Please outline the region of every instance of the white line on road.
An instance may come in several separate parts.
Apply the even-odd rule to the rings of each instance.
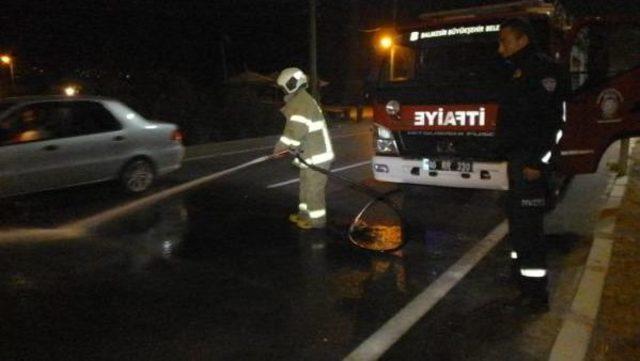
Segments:
[[[245,149],[236,151],[232,151],[220,153],[185,158],[182,162],[187,162],[205,159],[209,159],[216,158],[233,155],[248,153],[259,151],[270,150],[275,146],[271,145],[267,146]],[[358,133],[354,133],[334,136],[333,139],[338,139],[352,137],[361,135],[366,134],[370,134],[370,132],[360,132]]]
[[[508,222],[505,220],[497,226],[486,236],[453,265],[432,283],[420,294],[389,320],[376,332],[362,343],[343,360],[356,361],[377,360],[396,342],[420,319],[436,305],[456,284],[460,282],[471,269],[492,249],[504,238],[508,231]]]
[[[79,238],[86,235],[82,229],[67,227],[69,228],[45,229],[16,229],[0,232],[0,243],[20,243],[22,244],[30,242],[39,242],[69,240]]]
[[[188,162],[198,160],[215,158],[227,156],[240,154],[271,149],[273,149],[273,146],[266,146],[264,147],[260,147],[247,149],[236,151],[226,152],[206,155],[187,158],[184,159],[183,162]]]
[[[369,161],[365,161],[338,168],[332,169],[331,172],[334,173],[365,165],[371,163],[370,159]],[[294,178],[296,179],[292,179],[278,183],[272,184],[267,186],[268,189],[271,189],[280,187],[299,182],[299,178]]]
[[[167,189],[155,194],[143,198],[108,210],[98,214],[67,225],[63,228],[84,229],[88,229],[123,216],[130,213],[152,205],[177,194],[185,192],[206,183],[223,176],[248,167],[271,159],[271,156],[264,156],[252,160],[234,167],[228,168],[218,172],[202,177],[196,179],[178,186]]]

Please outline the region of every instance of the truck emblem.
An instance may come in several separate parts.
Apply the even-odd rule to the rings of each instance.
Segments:
[[[624,99],[621,93],[617,90],[613,88],[609,88],[602,91],[599,95],[597,99],[597,103],[601,109],[601,119],[605,121],[619,120],[619,110],[620,106]]]

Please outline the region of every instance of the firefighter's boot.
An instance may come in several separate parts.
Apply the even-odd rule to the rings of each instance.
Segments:
[[[321,229],[325,228],[326,224],[326,221],[322,220],[321,221],[306,219],[302,219],[296,223],[297,227],[301,229],[307,230],[312,229]]]
[[[299,213],[292,213],[294,214],[290,214],[288,218],[289,221],[295,224],[306,219],[307,219],[307,217]]]

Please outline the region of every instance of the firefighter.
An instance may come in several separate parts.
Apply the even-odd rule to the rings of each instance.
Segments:
[[[564,93],[564,79],[557,66],[545,55],[538,51],[530,24],[524,19],[509,19],[502,24],[499,36],[499,53],[506,61],[509,68],[508,79],[504,85],[499,104],[499,116],[496,133],[498,155],[508,161],[508,174],[510,188],[507,199],[506,211],[509,224],[509,239],[512,249],[511,255],[514,274],[521,291],[514,303],[516,307],[535,312],[548,310],[548,280],[546,260],[546,248],[543,229],[543,219],[548,200],[550,164],[561,135],[562,115],[562,100]]]
[[[277,79],[278,86],[282,88],[285,93],[285,105],[281,110],[286,119],[286,123],[283,134],[274,148],[274,155],[288,149],[299,155],[307,164],[327,170],[330,168],[334,155],[328,129],[322,111],[314,99],[306,90],[308,83],[306,75],[299,68],[287,68],[282,71]],[[326,175],[310,168],[296,158],[293,164],[300,168],[299,206],[298,212],[289,216],[289,220],[302,229],[324,228],[326,224],[325,190],[327,181]]]

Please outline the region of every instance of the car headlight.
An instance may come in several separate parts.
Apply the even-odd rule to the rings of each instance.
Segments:
[[[400,110],[400,106],[399,102],[395,100],[391,100],[386,104],[385,109],[388,115],[393,116],[395,116],[399,114]]]

